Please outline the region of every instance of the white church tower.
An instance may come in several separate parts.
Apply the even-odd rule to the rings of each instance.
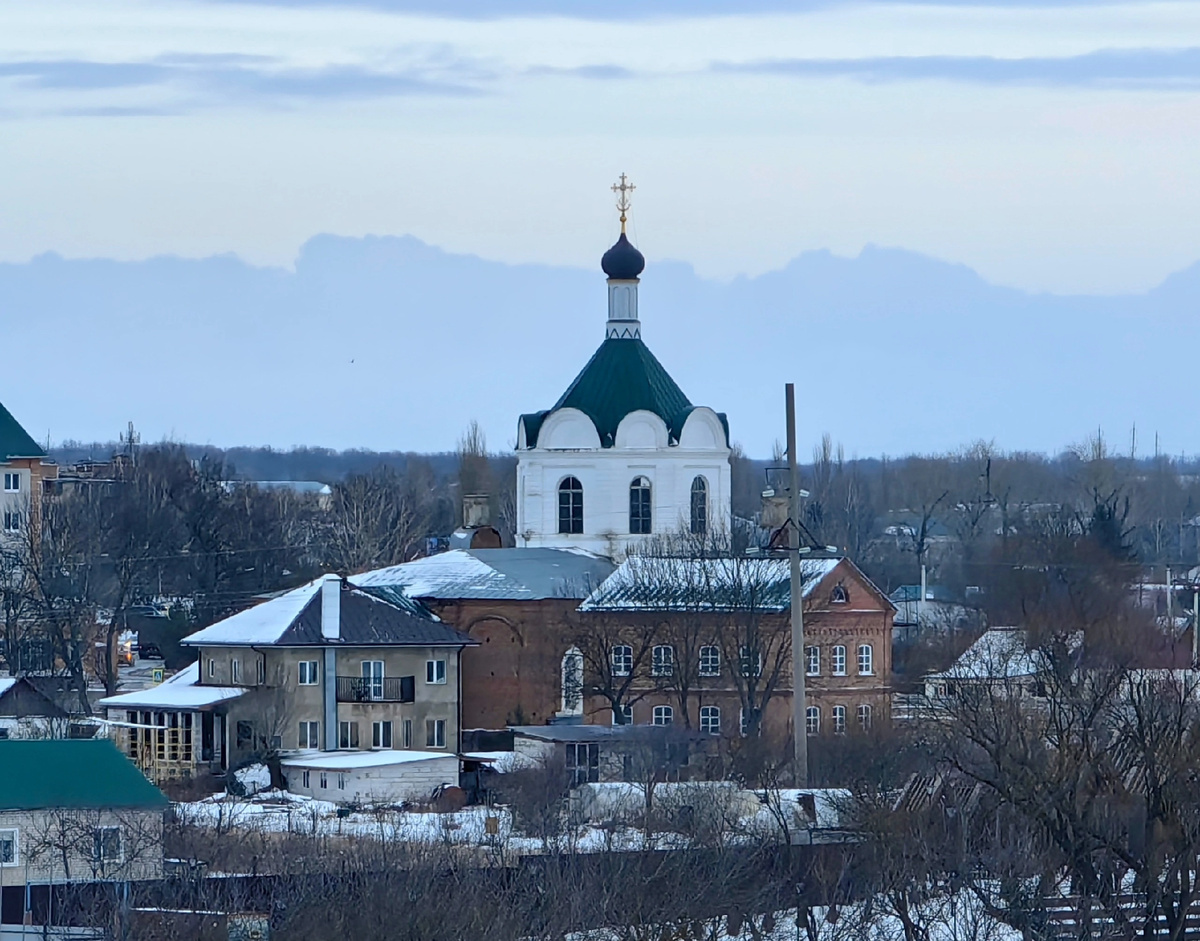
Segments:
[[[731,523],[729,438],[726,417],[706,407],[693,405],[642,341],[638,304],[639,277],[645,266],[644,256],[629,242],[625,230],[629,194],[634,188],[623,175],[616,186],[622,231],[616,243],[603,255],[601,266],[608,278],[608,315],[603,343],[552,409],[520,416],[518,429],[517,504],[517,545],[528,547],[577,547],[620,558],[637,542],[658,533],[728,531]]]

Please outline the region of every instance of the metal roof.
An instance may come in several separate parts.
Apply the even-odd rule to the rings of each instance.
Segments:
[[[584,599],[614,572],[615,566],[610,559],[583,550],[566,548],[508,548],[504,549],[459,549],[350,577],[351,584],[373,592],[393,588],[414,599],[427,598],[441,600],[539,600],[555,598]]]
[[[0,462],[5,462],[15,458],[44,458],[47,454],[24,429],[4,406],[0,403]]]
[[[5,770],[0,776],[0,811],[64,808],[163,809],[169,801],[109,740],[0,740],[0,767]]]

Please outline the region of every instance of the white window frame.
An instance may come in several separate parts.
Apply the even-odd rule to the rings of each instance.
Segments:
[[[820,647],[815,645],[805,646],[805,668],[806,676],[820,676],[821,666]]]
[[[352,750],[360,747],[360,742],[358,724],[357,720],[339,720],[338,737],[338,748],[344,750]],[[343,740],[348,744],[342,745]]]
[[[266,681],[266,664],[263,656],[256,657],[256,685],[265,685]]]
[[[741,645],[739,648],[739,668],[743,677],[761,677],[763,670],[763,658],[761,649],[757,654],[757,663],[755,666],[755,671],[752,675],[747,668],[751,649],[749,645]]]
[[[19,472],[5,472],[4,477],[4,492],[9,493],[20,493],[21,476]]]
[[[699,653],[699,675],[703,677],[718,677],[721,673],[721,663],[720,648],[716,645],[701,645]]]
[[[215,678],[215,658],[208,658],[207,670],[207,674],[209,678]]]
[[[319,774],[318,784],[320,789],[328,789],[328,773],[322,770]]]
[[[372,723],[372,748],[390,749],[393,748],[394,739],[393,734],[393,723],[389,720],[377,720]]]
[[[426,719],[426,747],[435,748],[446,748],[446,720],[442,719]]]
[[[21,530],[21,512],[14,510],[5,510],[3,514],[3,527],[5,532],[12,533],[19,533]]]
[[[446,659],[431,659],[426,661],[426,683],[432,685],[445,685],[447,681]]]
[[[675,653],[673,645],[655,645],[652,650],[652,675],[656,677],[668,677],[673,675],[675,662]]]
[[[810,736],[820,735],[821,717],[820,708],[817,706],[807,706],[805,716],[806,734]]]
[[[11,841],[12,849],[12,859],[6,862],[0,857],[0,868],[15,867],[20,866],[20,853],[19,828],[4,828],[0,830],[0,841],[7,842]]]
[[[748,715],[745,707],[741,707],[739,710],[739,735],[744,738],[748,736]]]
[[[306,748],[315,749],[320,748],[320,721],[306,720],[299,723],[298,738],[298,747],[302,749]]]
[[[846,655],[847,651],[845,645],[836,645],[832,647],[831,656],[832,675],[837,676],[846,676]]]
[[[411,750],[413,738],[413,720],[409,718],[402,719],[402,748]]]
[[[241,667],[240,658],[232,657],[230,661],[230,670],[231,682],[235,684],[239,684],[241,677]]]
[[[653,707],[652,720],[653,725],[661,727],[665,727],[673,725],[674,713],[673,707],[669,705],[658,705]]]
[[[709,705],[700,707],[699,715],[700,731],[704,733],[719,735],[721,730],[721,712],[719,707],[714,705]]]
[[[337,772],[337,788],[340,790],[345,790],[347,785],[347,772]]]
[[[121,864],[124,860],[124,845],[123,828],[118,825],[107,825],[93,828],[93,862]],[[105,839],[104,834],[107,832],[115,832],[117,840],[117,853],[113,855],[105,855]]]
[[[361,660],[360,672],[364,687],[369,701],[382,701],[384,697],[385,664],[383,660]]]
[[[846,730],[846,706],[838,704],[832,708],[833,730],[835,734],[844,734]]]
[[[319,661],[306,661],[298,662],[297,684],[303,686],[314,686],[319,684],[319,678],[320,674],[319,665]]]
[[[873,652],[873,646],[869,644],[860,644],[857,649],[857,656],[858,674],[862,676],[873,676],[874,672],[873,667],[874,663]]]
[[[307,789],[311,789],[311,785],[310,770],[304,769],[302,772],[302,786]]]
[[[633,661],[633,649],[631,645],[619,644],[611,647],[610,657],[612,676],[617,677],[626,677],[631,674]]]
[[[633,725],[633,705],[624,704],[620,707],[626,718],[626,725]],[[616,717],[616,711],[612,710],[612,725],[617,726]]]
[[[862,703],[857,706],[856,713],[857,720],[860,730],[865,732],[870,730],[873,718],[871,705],[867,703]]]

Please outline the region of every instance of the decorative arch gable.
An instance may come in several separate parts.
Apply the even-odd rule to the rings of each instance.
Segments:
[[[538,435],[538,446],[545,449],[556,450],[598,450],[601,446],[599,435],[593,422],[584,412],[573,408],[563,408],[552,413],[546,418]]]
[[[687,449],[702,450],[715,450],[727,448],[725,429],[718,415],[712,409],[701,406],[692,409],[682,427],[679,437],[679,447]]]
[[[666,423],[656,414],[648,410],[636,410],[625,416],[618,425],[615,437],[615,447],[619,449],[623,448],[640,449],[664,449],[668,447],[669,437]]]

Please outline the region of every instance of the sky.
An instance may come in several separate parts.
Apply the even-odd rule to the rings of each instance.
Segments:
[[[251,264],[289,267],[313,235],[412,235],[444,249],[499,261],[589,267],[614,232],[611,182],[625,171],[636,185],[631,233],[650,260],[684,259],[704,278],[726,279],[776,270],[804,251],[823,249],[853,257],[866,245],[894,246],[972,267],[990,282],[1036,292],[1107,294],[1144,291],[1200,258],[1200,4],[1192,2],[786,3],[775,0],[584,0],[555,3],[545,0],[385,0],[358,4],[208,0],[5,0],[0,15],[0,261],[23,262],[43,252],[121,260],[234,253]]]

